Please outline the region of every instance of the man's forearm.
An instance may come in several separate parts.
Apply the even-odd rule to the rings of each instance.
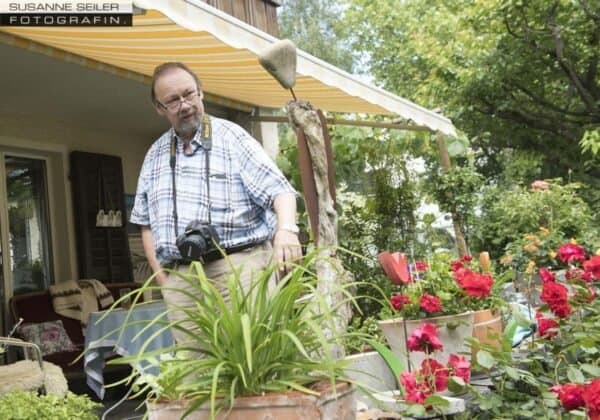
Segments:
[[[285,193],[277,196],[274,201],[273,206],[277,219],[277,226],[280,227],[286,225],[295,225],[296,221],[296,197],[294,193]]]
[[[162,268],[157,258],[156,259],[156,254],[154,242],[152,232],[149,226],[141,226],[141,237],[145,255],[151,268],[154,273],[158,273],[157,279],[162,280],[164,273],[160,273],[158,272],[162,272]]]

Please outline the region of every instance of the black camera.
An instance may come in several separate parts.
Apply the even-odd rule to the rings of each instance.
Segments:
[[[218,234],[214,226],[208,223],[195,220],[189,223],[184,232],[177,237],[176,244],[183,259],[191,261],[200,261],[203,257],[212,252],[217,250],[216,244],[220,242]]]

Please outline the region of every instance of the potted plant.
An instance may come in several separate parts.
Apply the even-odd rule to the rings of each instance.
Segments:
[[[205,275],[200,264],[192,264],[189,274],[179,274],[188,284],[194,296],[199,296],[196,308],[172,308],[183,312],[186,317],[176,322],[153,320],[164,324],[164,328],[177,329],[186,333],[190,340],[187,344],[176,343],[167,357],[158,357],[158,352],[148,352],[120,359],[117,363],[130,363],[137,367],[145,361],[159,366],[159,375],[142,374],[136,381],[142,384],[141,392],[146,393],[149,419],[167,419],[185,417],[196,419],[215,418],[241,419],[266,418],[268,413],[275,418],[297,419],[310,418],[353,418],[355,411],[353,387],[343,380],[344,361],[332,359],[329,349],[343,337],[329,337],[323,333],[323,326],[332,322],[332,313],[337,308],[328,308],[323,298],[315,293],[316,277],[309,269],[316,257],[314,252],[278,282],[273,290],[269,290],[269,281],[275,274],[277,267],[273,266],[256,273],[252,288],[244,291],[237,270],[227,279],[228,303],[222,294]],[[131,293],[138,296],[150,285],[146,286]],[[135,297],[133,307],[138,303]]]
[[[495,282],[487,260],[482,267],[468,255],[455,261],[449,253],[436,253],[427,261],[417,261],[410,265],[403,254],[384,252],[379,255],[380,264],[396,288],[380,315],[381,319],[379,324],[392,350],[406,359],[409,363],[409,367],[420,366],[424,358],[422,354],[408,352],[408,336],[425,322],[434,323],[439,330],[439,336],[444,345],[444,350],[436,354],[436,360],[445,362],[451,353],[460,354],[469,350],[464,340],[473,335],[474,316],[475,311],[495,309],[503,302],[499,297],[500,282]]]

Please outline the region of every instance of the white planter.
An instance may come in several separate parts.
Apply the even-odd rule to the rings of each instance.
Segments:
[[[373,397],[376,398],[379,403],[382,410],[393,413],[400,413],[408,409],[409,405],[405,401],[401,399],[400,393],[397,389],[393,391],[387,391],[374,394]],[[444,399],[450,404],[446,407],[440,408],[430,411],[431,414],[427,414],[419,417],[419,419],[438,418],[440,413],[444,415],[451,415],[464,412],[466,408],[465,401],[460,398],[441,396]]]
[[[465,343],[465,338],[471,337],[473,332],[474,312],[466,312],[461,314],[406,321],[406,331],[409,337],[412,332],[426,322],[433,323],[438,327],[439,339],[443,345],[443,350],[434,352],[431,357],[443,364],[447,363],[450,354],[468,353],[464,356],[470,361],[470,349]],[[378,324],[385,336],[392,350],[400,359],[404,365],[404,369],[407,370],[407,352],[403,321],[401,318],[379,321]],[[425,352],[409,352],[411,365],[416,369],[420,368],[421,363],[426,356]]]
[[[349,362],[343,374],[347,377],[355,381],[359,384],[378,392],[388,391],[397,389],[397,381],[384,359],[376,351],[372,351],[348,356],[344,359]],[[374,401],[369,395],[369,391],[366,392],[357,387],[355,395],[357,400],[365,404],[370,407],[374,406]]]

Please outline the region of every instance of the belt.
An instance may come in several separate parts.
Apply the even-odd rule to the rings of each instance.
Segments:
[[[239,245],[223,249],[222,250],[216,249],[210,252],[203,256],[200,262],[207,263],[216,261],[222,259],[224,255],[229,255],[243,251],[257,246],[262,244],[263,242],[258,243],[252,243]],[[188,265],[195,260],[179,259],[178,260],[174,260],[169,263],[164,265],[164,267],[169,268],[173,268],[179,265]]]

